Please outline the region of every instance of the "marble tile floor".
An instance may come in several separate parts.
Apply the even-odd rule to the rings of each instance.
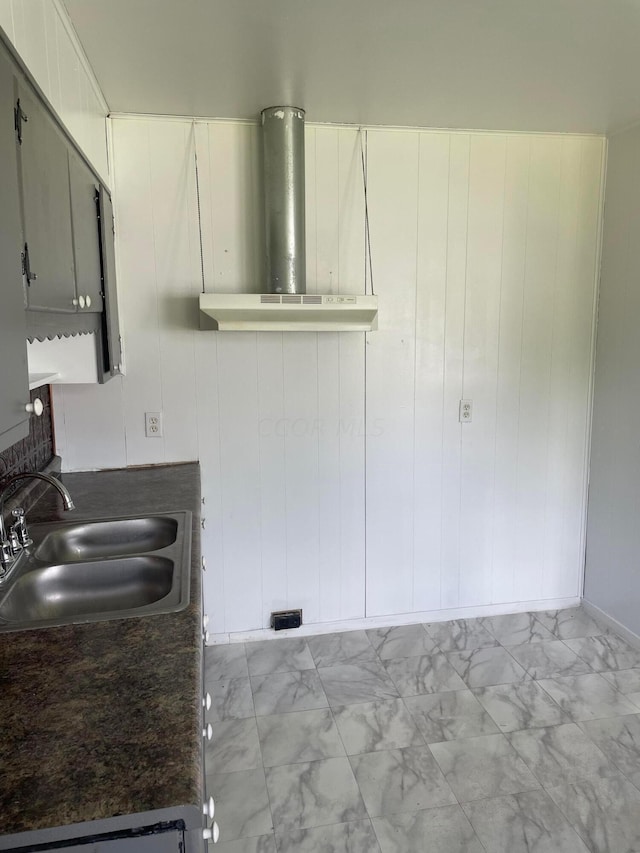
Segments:
[[[207,647],[205,654],[205,685],[213,700],[206,715],[214,734],[206,749],[207,790],[214,796],[221,837],[216,849],[223,853],[618,853],[640,853],[640,652],[595,622],[582,608],[562,610]]]

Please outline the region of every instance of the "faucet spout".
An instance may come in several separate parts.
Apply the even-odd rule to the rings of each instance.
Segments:
[[[54,487],[60,495],[63,501],[64,510],[68,511],[76,509],[70,494],[65,486],[57,479],[49,475],[38,472],[25,472],[11,477],[6,482],[3,490],[0,494],[0,543],[5,543],[7,539],[5,522],[4,521],[4,505],[7,491],[12,484],[23,479],[38,479],[43,481]]]

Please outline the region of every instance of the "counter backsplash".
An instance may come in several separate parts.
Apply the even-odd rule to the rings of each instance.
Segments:
[[[54,455],[54,446],[50,386],[43,386],[30,392],[31,401],[38,397],[44,405],[44,412],[39,418],[32,414],[30,418],[29,435],[0,453],[0,488],[10,476],[27,471],[39,471],[43,469]]]

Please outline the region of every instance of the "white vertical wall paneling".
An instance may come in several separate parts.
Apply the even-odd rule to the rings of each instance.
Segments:
[[[292,500],[318,504],[311,559],[317,559],[317,564],[310,566],[312,576],[317,575],[317,584],[311,583],[311,588],[318,585],[314,621],[326,621],[339,618],[341,591],[341,503],[339,498],[341,470],[339,423],[340,419],[340,366],[339,335],[335,333],[299,336],[298,345],[315,349],[315,354],[310,351],[304,357],[310,373],[315,360],[317,364],[316,407],[315,420],[308,420],[307,427],[317,444],[317,473],[302,475],[317,491],[317,495],[299,489],[295,500],[288,488],[289,506]],[[339,147],[342,134],[338,128],[314,128],[311,161],[313,215],[307,232],[312,231],[311,279],[308,283],[308,292],[335,293],[340,291],[340,164]],[[288,453],[286,469],[289,477],[298,464],[296,457]],[[312,396],[314,389],[309,387],[307,418],[313,413]],[[296,385],[288,382],[287,395],[289,399],[295,392]],[[298,570],[296,563],[289,560],[289,575]],[[288,339],[284,336],[286,354]]]
[[[12,0],[0,0],[0,25],[7,35],[10,40],[15,44],[15,32],[13,20],[13,15]]]
[[[196,389],[194,375],[195,360],[193,327],[198,322],[197,299],[200,289],[200,270],[194,174],[194,150],[193,129],[183,123],[175,122],[165,128],[157,123],[150,126],[149,148],[150,154],[150,200],[152,205],[157,309],[158,315],[161,406],[163,412],[164,462],[197,459],[198,451],[196,407]]]
[[[286,464],[287,430],[284,412],[284,384],[283,333],[264,332],[257,335],[258,398],[259,412],[259,454],[260,506],[262,536],[261,551],[263,599],[262,626],[269,626],[269,615],[272,611],[286,609],[288,604],[287,583],[287,507]]]
[[[15,32],[17,45],[26,64],[40,86],[47,93],[50,88],[50,80],[48,59],[46,26],[47,22],[45,0],[31,0],[27,2],[14,0],[14,20],[17,26]]]
[[[363,617],[365,613],[365,413],[365,350],[367,337],[353,332],[336,335],[338,351],[338,373],[336,379],[339,395],[339,486],[333,485],[330,499],[340,506],[340,574],[339,593],[325,577],[321,577],[321,619],[342,619]],[[364,191],[361,160],[361,135],[359,131],[343,129],[338,138],[339,204],[340,231],[339,242],[339,282],[341,293],[362,293],[364,286]]]
[[[415,379],[415,445],[413,483],[414,493],[414,609],[426,611],[440,608],[440,575],[442,560],[442,484],[445,461],[442,452],[444,429],[457,431],[457,420],[444,422],[443,390],[444,386],[445,326],[447,311],[447,241],[450,138],[447,134],[420,134],[419,167],[418,247],[417,264]]]
[[[116,220],[119,237],[118,244],[120,278],[119,283],[120,305],[125,318],[127,332],[125,343],[127,377],[124,386],[124,412],[127,440],[127,463],[135,465],[163,462],[165,458],[165,437],[145,438],[144,412],[162,410],[162,386],[158,307],[156,242],[154,232],[154,212],[151,179],[152,169],[149,136],[151,130],[148,123],[143,121],[114,122]]]
[[[103,386],[83,385],[53,386],[56,445],[56,451],[62,458],[66,470],[80,470],[123,467],[127,464],[123,406],[123,377],[116,377]]]
[[[473,415],[471,423],[462,425],[461,494],[461,528],[464,532],[460,540],[460,606],[471,606],[491,599],[492,532],[491,515],[494,481],[497,377],[500,307],[506,137],[483,134],[470,137],[469,185],[464,344],[464,364],[462,398],[473,400]]]
[[[225,614],[224,535],[222,508],[223,490],[221,467],[221,425],[219,392],[218,335],[195,330],[195,363],[198,452],[201,467],[202,515],[205,523],[202,533],[202,550],[207,569],[203,586],[204,608],[210,619],[210,631],[221,632],[226,630]],[[213,276],[213,250],[211,216],[212,210],[206,190],[211,184],[211,165],[209,155],[209,127],[198,123],[193,128],[198,159],[199,182],[201,191],[200,208],[204,272],[206,280],[211,281]],[[199,269],[196,278],[199,292],[202,286],[201,273]],[[196,237],[199,244],[199,233]]]
[[[58,12],[52,3],[45,0],[44,6],[47,62],[48,70],[48,87],[47,94],[54,108],[60,113],[62,102],[59,67],[57,26]],[[100,110],[100,121],[104,122],[103,110]]]
[[[531,137],[510,135],[507,139],[504,204],[500,309],[497,376],[494,481],[491,517],[493,545],[491,602],[517,601],[516,592],[521,544],[517,528],[513,520],[513,513],[517,503],[517,469],[520,430],[519,415],[521,346],[522,341],[524,285],[527,238],[529,174]]]
[[[90,68],[64,8],[59,0],[0,0],[0,23],[39,85],[76,141],[104,180],[109,184],[109,173],[106,137],[106,118],[108,109],[96,80]]]
[[[603,139],[585,138],[581,140],[580,173],[576,192],[578,196],[574,283],[563,311],[572,343],[571,352],[565,363],[566,429],[565,438],[565,475],[562,512],[563,520],[561,539],[557,545],[560,554],[550,574],[546,589],[551,595],[556,588],[562,595],[574,594],[576,569],[580,592],[584,562],[586,512],[586,491],[590,425],[589,400],[595,344],[592,329],[598,289],[601,206],[601,192],[606,143]]]
[[[277,351],[277,341],[265,340],[263,348],[258,349],[258,337],[254,332],[217,336],[218,391],[220,448],[221,512],[225,601],[224,630],[238,630],[238,625],[263,626],[261,532],[263,526],[260,457],[260,413],[258,395],[258,352],[267,359]],[[203,238],[205,250],[205,289],[217,292],[258,292],[262,289],[260,239],[261,218],[259,209],[257,129],[249,124],[213,123],[207,126],[207,156],[199,155],[201,209],[203,214]]]
[[[343,593],[342,585],[343,569],[341,548],[342,538],[342,502],[341,497],[342,473],[341,432],[341,366],[340,333],[335,333],[317,334],[318,374],[318,488],[319,532],[318,547],[319,604],[318,621],[331,621],[341,618]],[[343,522],[349,526],[351,520],[347,517]]]
[[[588,529],[584,596],[592,605],[638,635],[640,628],[637,602],[640,595],[638,564],[639,539],[638,512],[638,473],[640,469],[640,448],[638,440],[640,338],[637,333],[640,313],[640,291],[638,284],[640,263],[640,124],[611,137],[608,141],[606,189],[595,379],[589,498]]]
[[[311,375],[313,363],[317,362],[317,374],[315,423],[309,420],[307,427],[317,443],[317,473],[303,475],[309,486],[316,488],[316,495],[305,489],[299,490],[297,500],[317,505],[317,525],[311,558],[317,560],[317,564],[310,567],[313,575],[317,575],[317,602],[314,621],[326,621],[339,618],[341,593],[341,503],[340,499],[341,463],[339,426],[340,422],[340,366],[339,333],[300,335],[298,344],[311,350],[304,357]],[[333,127],[321,127],[314,130],[313,170],[314,182],[313,192],[314,214],[312,222],[314,234],[313,278],[308,292],[340,293],[340,242],[341,238],[340,149],[341,130]],[[287,457],[288,476],[300,464],[289,453]],[[313,413],[313,381],[310,376],[309,400],[308,417]],[[295,392],[296,385],[289,383],[287,390],[288,400]],[[297,570],[295,563],[289,561],[289,574]],[[285,335],[285,354],[288,339]]]
[[[365,131],[343,128],[338,136],[339,203],[338,212],[340,228],[339,239],[339,285],[341,293],[362,293],[364,285],[365,235],[364,187],[362,168],[362,148],[364,144],[363,135]],[[348,335],[340,338],[344,342],[363,342],[360,335]]]
[[[417,180],[419,135],[415,133],[399,134],[375,130],[368,133],[369,196],[372,244],[376,253],[375,277],[379,301],[379,331],[370,337],[367,352],[367,598],[367,615],[404,612],[413,609],[413,524],[414,394],[415,370],[415,316],[418,184]]]
[[[83,138],[84,134],[81,85],[80,80],[80,64],[78,56],[68,37],[67,32],[59,15],[56,19],[56,37],[61,91],[60,115],[69,130],[76,139]]]
[[[516,595],[523,600],[542,598],[542,577],[545,555],[544,531],[546,499],[548,450],[550,377],[553,339],[553,306],[558,254],[558,232],[562,139],[558,137],[537,137],[532,140],[526,263],[521,356],[521,377],[520,390],[517,515],[515,519],[518,532],[519,556]]]
[[[305,219],[306,243],[305,247],[306,257],[306,287],[308,293],[314,293],[318,291],[317,284],[318,277],[317,270],[317,214],[316,191],[316,127],[305,126]]]
[[[13,30],[14,44],[21,51],[20,44],[24,50],[27,37],[25,22],[24,8],[25,0],[11,0]]]
[[[225,631],[240,631],[244,625],[260,625],[262,621],[261,542],[261,507],[259,474],[260,456],[258,437],[258,380],[256,335],[252,333],[239,333],[224,338],[218,350],[218,376],[220,411],[220,473],[223,486],[222,507],[224,554]]]
[[[261,247],[264,243],[258,177],[258,129],[254,125],[226,122],[209,125],[210,187],[201,187],[201,202],[209,205],[210,211],[212,263],[211,276],[207,276],[206,284],[207,290],[219,292],[262,292],[264,278]]]
[[[287,593],[292,606],[304,608],[306,621],[317,622],[319,615],[319,472],[319,425],[318,390],[319,373],[317,333],[292,332],[283,336],[284,406],[284,421],[287,438],[285,449],[286,504],[286,531]]]
[[[97,81],[93,73],[64,6],[59,0],[44,0],[54,6],[55,38],[47,39],[47,47],[55,41],[58,67],[58,76],[60,88],[56,108],[64,122],[104,180],[108,182],[109,178],[106,119],[108,108]],[[54,72],[50,63],[50,89],[55,93],[56,83],[52,76]],[[31,0],[22,0],[27,6]]]
[[[463,342],[465,315],[465,289],[467,262],[467,235],[470,140],[468,134],[452,134],[450,138],[450,147],[448,181],[446,285],[443,392],[442,481],[442,526],[441,607],[448,608],[457,606],[460,598],[460,541],[465,532],[461,529],[460,496],[461,454],[461,426],[458,421],[459,406],[463,385]]]
[[[558,215],[558,246],[553,298],[551,358],[548,405],[548,442],[546,496],[544,536],[545,548],[544,560],[541,567],[543,591],[552,585],[562,589],[564,579],[561,564],[569,555],[563,552],[564,503],[567,473],[567,433],[568,411],[567,400],[571,394],[571,377],[569,371],[575,346],[573,312],[576,289],[583,287],[588,291],[594,284],[587,279],[577,279],[577,254],[580,244],[578,232],[582,151],[582,140],[569,138],[562,139]],[[570,439],[581,445],[578,435]],[[588,353],[582,354],[588,361]],[[581,541],[578,532],[577,545]]]
[[[341,234],[340,205],[339,144],[341,133],[336,127],[320,127],[315,129],[315,237],[316,241],[315,288],[309,292],[340,293],[340,238]]]
[[[366,337],[356,333],[339,334],[338,346],[339,356],[339,432],[340,475],[339,493],[332,498],[340,504],[340,593],[330,589],[328,582],[323,580],[325,608],[323,613],[340,613],[329,617],[343,619],[363,617],[365,613],[365,450],[367,424],[365,420],[365,357]],[[335,609],[328,611],[328,601],[333,598]]]
[[[326,621],[364,615],[364,344],[362,335],[328,333],[317,336],[318,380],[318,423],[319,597],[319,620]],[[362,292],[364,283],[363,251],[364,195],[361,173],[359,132],[344,128],[315,128],[312,148],[314,185],[312,200],[312,268],[315,273],[314,289],[318,292]]]
[[[199,457],[202,467],[206,606],[216,633],[264,628],[271,610],[302,605],[306,623],[363,617],[371,615],[576,595],[579,586],[591,338],[603,140],[537,136],[369,130],[369,179],[374,279],[380,300],[380,331],[370,334],[215,334],[196,330],[195,298],[200,289],[199,246],[192,158],[192,122],[123,119],[114,121],[117,234],[128,374],[102,388],[66,389],[55,397],[67,469]],[[196,124],[206,289],[236,292],[263,289],[258,129],[244,123],[212,122]],[[363,292],[364,217],[359,134],[353,128],[307,127],[307,260],[309,289]],[[144,439],[144,411],[163,409],[166,439]],[[460,427],[457,404],[464,394],[474,400],[473,424]],[[367,487],[367,582],[365,590],[365,478]]]

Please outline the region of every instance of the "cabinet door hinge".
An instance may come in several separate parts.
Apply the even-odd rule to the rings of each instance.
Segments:
[[[23,124],[28,122],[28,117],[22,109],[19,98],[18,97],[14,111],[14,125],[18,143],[21,145],[23,140],[22,129]]]

